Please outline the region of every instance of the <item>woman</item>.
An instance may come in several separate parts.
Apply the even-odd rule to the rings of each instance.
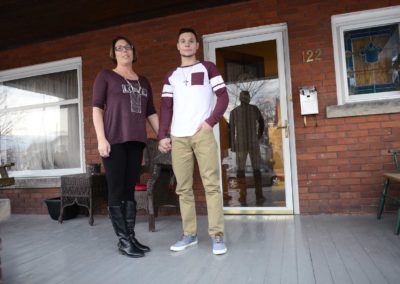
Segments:
[[[134,187],[139,177],[143,152],[147,138],[146,131],[146,119],[148,120],[154,131],[158,133],[159,123],[153,103],[151,86],[146,78],[137,74],[133,69],[133,63],[137,60],[135,48],[131,41],[125,37],[119,36],[113,40],[110,52],[110,58],[117,65],[113,70],[103,70],[98,74],[94,83],[92,104],[93,108],[93,120],[97,138],[99,154],[102,158],[105,169],[108,187],[108,207],[110,218],[116,234],[119,239],[118,246],[119,252],[130,257],[143,257],[145,252],[150,252],[150,248],[138,242],[134,231],[136,212],[136,203],[134,197]]]

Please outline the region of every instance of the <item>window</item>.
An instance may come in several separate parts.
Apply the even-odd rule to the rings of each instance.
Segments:
[[[400,23],[400,6],[379,9],[370,10],[347,14],[332,16],[332,27],[338,101],[339,105],[350,103],[374,101],[388,99],[396,99],[400,98],[400,31],[399,27]]]
[[[0,72],[0,155],[1,163],[15,162],[15,166],[11,168],[12,175],[16,177],[36,177],[55,176],[83,172],[82,114],[81,75],[81,58],[73,58],[65,60],[10,70]]]

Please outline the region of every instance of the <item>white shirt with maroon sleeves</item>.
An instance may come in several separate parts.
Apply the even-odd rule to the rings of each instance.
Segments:
[[[160,122],[160,128],[158,136],[159,140],[167,137],[168,131],[171,124],[171,135],[178,137],[187,137],[195,134],[200,124],[205,121],[211,126],[214,126],[222,116],[226,109],[228,104],[228,96],[225,84],[223,79],[213,62],[202,61],[190,66],[179,67],[169,72],[166,76],[164,83],[161,99]],[[217,98],[217,101],[214,108],[214,93]]]

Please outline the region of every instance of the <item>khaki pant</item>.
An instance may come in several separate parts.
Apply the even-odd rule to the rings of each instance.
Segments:
[[[217,150],[217,145],[212,131],[202,129],[194,135],[189,137],[171,137],[172,141],[172,163],[177,182],[176,192],[179,197],[183,229],[184,234],[189,235],[193,235],[197,234],[197,226],[195,204],[193,189],[194,156],[195,154],[198,164],[201,178],[205,189],[208,217],[208,232],[210,236],[214,236],[215,234],[224,232],[224,223],[222,195],[219,189],[219,168]]]

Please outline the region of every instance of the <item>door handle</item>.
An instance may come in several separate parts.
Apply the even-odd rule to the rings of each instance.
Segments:
[[[285,122],[283,126],[281,125],[276,125],[278,126],[275,128],[280,129],[284,128],[285,130],[285,137],[288,138],[288,126],[289,128],[288,122],[286,119]]]

